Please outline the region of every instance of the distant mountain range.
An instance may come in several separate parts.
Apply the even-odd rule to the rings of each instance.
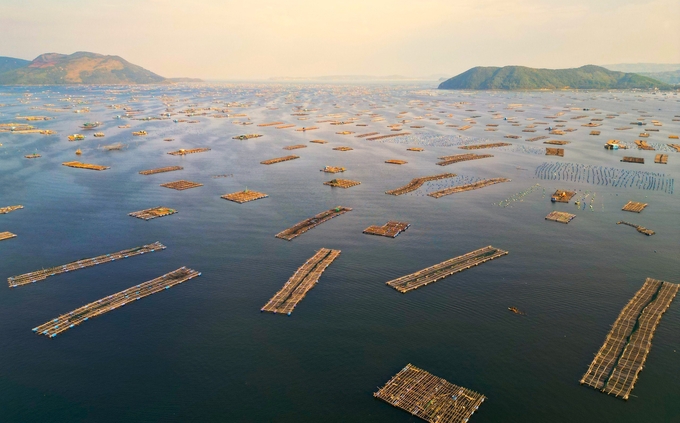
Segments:
[[[434,75],[419,77],[412,77],[400,75],[387,75],[383,76],[367,75],[335,75],[308,77],[273,77],[268,79],[272,81],[308,81],[331,82],[360,82],[383,81],[436,81],[445,75]]]
[[[168,79],[127,61],[118,56],[103,55],[89,52],[77,52],[70,55],[51,53],[42,54],[32,61],[0,56],[0,85],[50,85],[73,84],[99,84],[103,85],[124,84],[160,84],[178,82],[196,82],[198,81],[187,78]]]
[[[625,73],[606,69],[602,67],[591,65],[587,65],[579,68],[569,69],[538,69],[520,66],[490,67],[476,67],[443,82],[439,85],[440,89],[504,90],[527,90],[550,89],[630,89],[634,88],[645,89],[674,89],[671,85],[662,82],[651,78],[633,73]]]
[[[632,72],[655,79],[669,84],[676,85],[680,85],[680,63],[674,64],[637,63],[633,64],[624,64],[604,65],[602,66],[610,70],[626,72]]]

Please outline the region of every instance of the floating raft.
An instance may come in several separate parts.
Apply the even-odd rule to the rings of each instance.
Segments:
[[[16,205],[12,206],[9,206],[0,208],[0,214],[7,214],[13,211],[25,208],[21,205]]]
[[[320,170],[326,173],[340,173],[345,171],[346,169],[343,167],[326,166]]]
[[[144,175],[148,175],[167,172],[175,171],[179,170],[183,170],[183,167],[179,166],[171,166],[169,167],[165,167],[147,170],[140,171],[139,174]]]
[[[630,201],[621,209],[624,211],[634,212],[639,213],[649,204],[645,203],[643,203]]]
[[[360,138],[365,138],[371,136],[377,135],[380,133],[378,132],[368,132],[370,133],[360,134],[355,136],[355,137]]]
[[[621,161],[621,162],[625,162],[634,163],[644,164],[644,158],[625,156],[624,156]]]
[[[186,190],[202,186],[204,185],[199,183],[183,180],[176,181],[162,184],[159,186],[178,190]]]
[[[580,383],[627,400],[644,365],[648,354],[651,348],[651,340],[663,314],[670,305],[678,291],[680,285],[649,278],[647,278],[643,286],[621,311],[595,358],[582,378]]]
[[[260,192],[252,191],[246,189],[246,190],[224,195],[220,197],[230,201],[236,202],[240,204],[268,197],[268,195]]]
[[[668,155],[666,154],[657,154],[655,157],[655,163],[660,164],[667,164],[668,159]]]
[[[590,132],[589,135],[600,135],[601,131],[597,130],[594,130]]]
[[[460,146],[461,149],[469,150],[482,149],[509,146],[513,145],[510,143],[498,142],[500,143],[479,144],[473,145]]]
[[[562,148],[546,148],[546,154],[544,155],[551,155],[563,157],[564,155],[564,149]]]
[[[282,148],[285,150],[292,150],[304,148],[307,148],[307,146],[302,144],[299,144],[297,145],[286,146]]]
[[[566,145],[570,143],[570,141],[554,140],[548,140],[550,141],[545,141],[544,144],[557,145]]]
[[[333,179],[333,180],[322,183],[325,185],[332,186],[330,187],[348,188],[361,184],[361,183],[362,182],[343,179]]]
[[[481,159],[485,158],[494,157],[493,155],[487,154],[478,155],[480,154],[467,153],[469,154],[461,154],[455,155],[438,157],[442,161],[435,164],[442,166],[446,166],[451,164],[460,162],[465,161]]]
[[[385,163],[392,164],[400,165],[407,164],[408,162],[403,160],[389,159],[391,160],[386,160]]]
[[[41,156],[41,155],[36,153],[32,153],[34,154],[25,155],[24,157],[28,159],[33,159],[42,157]]]
[[[381,226],[370,226],[363,231],[363,233],[367,234],[383,236],[388,237],[395,238],[402,232],[409,228],[410,224],[406,222],[388,221],[385,225]]]
[[[561,223],[563,223],[567,224],[576,217],[574,214],[566,213],[567,212],[551,211],[545,218],[545,220],[549,220]]]
[[[427,195],[434,198],[438,198],[452,194],[467,191],[479,189],[488,186],[499,183],[508,182],[512,180],[505,178],[492,178],[488,179],[479,181],[469,184],[461,185],[452,187],[442,190],[429,193]]]
[[[638,148],[638,149],[643,150],[653,151],[656,149],[655,148],[651,146],[644,140],[635,140],[634,142]]]
[[[408,132],[402,132],[404,133],[393,134],[374,136],[373,136],[366,138],[366,140],[373,141],[390,138],[395,137],[410,135],[410,133]]]
[[[430,423],[466,423],[472,415],[486,399],[484,395],[450,383],[410,364],[408,364],[382,387],[374,396],[396,407],[404,410]]]
[[[669,144],[667,145],[671,147],[672,148],[673,148],[678,152],[680,152],[680,144]]]
[[[29,284],[46,279],[48,277],[105,263],[117,260],[165,249],[166,247],[159,242],[155,243],[100,256],[80,260],[63,265],[36,271],[8,278],[9,287],[15,287]]]
[[[121,307],[145,297],[170,288],[193,278],[201,275],[201,273],[185,267],[183,267],[174,271],[154,279],[113,294],[94,302],[88,304],[52,320],[33,329],[33,331],[39,335],[44,335],[51,338],[90,319]]]
[[[652,230],[650,230],[642,226],[637,225],[627,222],[623,221],[620,221],[616,223],[619,224],[627,225],[636,228],[637,231],[648,236],[654,235],[656,233]]]
[[[148,221],[155,218],[162,217],[170,215],[177,213],[175,209],[164,207],[154,207],[156,208],[151,208],[135,212],[130,213],[127,215]]]
[[[407,148],[407,151],[421,152],[425,150],[424,149],[419,147],[409,147],[411,148]]]
[[[338,207],[319,213],[313,217],[300,222],[292,227],[281,232],[275,235],[278,238],[290,241],[296,237],[321,224],[333,218],[352,210],[351,208],[338,206]]]
[[[304,127],[295,129],[295,131],[301,132],[305,132],[307,131],[319,129],[319,127],[313,126],[311,127]]]
[[[324,271],[339,255],[341,251],[337,250],[322,248],[311,258],[306,261],[289,279],[280,291],[277,292],[261,310],[274,313],[281,313],[290,315],[297,305],[315,285]]]
[[[267,160],[260,162],[260,163],[265,165],[269,165],[282,162],[297,159],[301,157],[294,155],[288,155],[290,156],[286,156]]]
[[[325,144],[329,143],[327,142],[329,141],[321,140],[311,140],[310,143]]]
[[[408,184],[399,188],[384,192],[387,194],[396,196],[408,193],[416,190],[422,186],[426,182],[443,179],[452,178],[456,176],[456,174],[448,173],[444,173],[436,175],[417,178],[412,179]]]
[[[193,154],[203,152],[210,151],[210,148],[197,148],[195,149],[182,149],[175,151],[167,153],[167,154],[174,155],[179,155],[181,156],[189,154]]]
[[[278,126],[274,127],[277,129],[284,129],[291,128],[297,126],[294,124],[286,124]]]
[[[539,137],[535,137],[527,139],[526,140],[526,141],[533,142],[549,138],[548,136],[537,136]]]
[[[62,165],[74,168],[79,168],[92,170],[103,171],[101,170],[111,169],[109,168],[111,167],[92,164],[82,163],[78,161],[73,161],[69,162],[66,162],[62,163]]]
[[[340,151],[352,151],[353,149],[353,148],[346,146],[339,146],[341,147],[337,147],[333,148],[333,150]]]
[[[244,135],[240,135],[232,137],[232,139],[242,140],[246,140],[251,139],[262,137],[264,135],[258,134],[242,134]]]
[[[10,232],[0,232],[0,241],[1,241],[13,238],[17,236],[17,235]]]
[[[554,194],[551,196],[551,201],[554,202],[569,203],[570,199],[574,197],[576,193],[575,191],[557,190],[556,190]]]
[[[270,123],[265,123],[259,124],[256,126],[261,127],[275,126],[280,125],[285,123],[283,122],[268,122]]]
[[[508,252],[491,246],[488,246],[448,260],[443,262],[408,275],[389,281],[386,284],[403,293],[413,290],[437,281],[459,272],[508,254]]]

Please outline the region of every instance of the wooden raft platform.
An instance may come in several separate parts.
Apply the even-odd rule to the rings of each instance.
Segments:
[[[621,162],[625,162],[634,163],[644,164],[644,158],[625,156],[621,159]]]
[[[301,157],[294,155],[290,155],[288,156],[280,157],[262,161],[260,163],[265,165],[269,165],[282,162],[297,159]]]
[[[180,180],[176,181],[162,184],[159,186],[164,187],[177,190],[185,190],[203,186],[203,184],[184,180]]]
[[[224,195],[220,197],[230,201],[236,202],[240,204],[268,197],[268,195],[266,194],[246,189],[246,190]]]
[[[390,138],[395,137],[410,135],[412,135],[408,132],[402,132],[404,133],[393,134],[374,136],[364,138],[369,141],[373,141]]]
[[[325,182],[322,184],[327,185],[333,187],[337,187],[346,189],[360,184],[362,182],[343,179],[333,179],[333,180]]]
[[[495,184],[512,181],[510,179],[504,178],[493,178],[479,181],[470,184],[466,184],[452,187],[445,189],[426,194],[429,196],[434,198],[438,198],[452,194],[467,191],[479,189],[488,186]]]
[[[635,224],[623,221],[620,221],[616,223],[618,224],[616,225],[621,224],[629,226],[636,228],[637,231],[648,236],[654,235],[656,233],[652,230],[650,230],[642,226],[636,225]]]
[[[546,155],[551,155],[563,157],[564,155],[564,149],[562,148],[546,148]]]
[[[8,278],[8,283],[10,288],[29,284],[46,279],[48,277],[109,262],[139,255],[165,249],[166,247],[159,242],[113,253],[101,255],[93,258],[89,258],[80,260],[66,264],[36,271]]]
[[[57,335],[90,319],[121,307],[145,297],[168,289],[200,275],[201,273],[185,267],[176,270],[149,281],[142,283],[88,304],[70,312],[62,315],[44,324],[32,329],[35,333],[52,338],[56,337]]]
[[[635,140],[634,142],[638,148],[638,149],[643,150],[654,151],[655,149],[646,142],[648,141],[642,140]]]
[[[79,168],[92,170],[103,171],[101,170],[111,169],[109,168],[111,167],[92,164],[82,163],[78,161],[73,161],[69,162],[66,162],[62,163],[62,165],[74,168]]]
[[[634,212],[639,213],[648,205],[647,203],[643,203],[631,201],[630,201],[621,209],[624,211]]]
[[[178,212],[174,209],[158,206],[160,207],[151,208],[135,212],[130,213],[127,215],[148,221],[155,218],[162,217],[170,215],[177,213]]]
[[[346,169],[343,167],[326,166],[320,170],[326,173],[340,173],[345,171]]]
[[[438,157],[442,161],[435,164],[442,166],[446,166],[451,164],[460,162],[465,161],[480,159],[494,157],[493,155],[487,154],[478,154],[468,153],[466,154],[462,154],[446,156]]]
[[[443,262],[408,275],[389,281],[386,284],[403,293],[413,290],[437,281],[459,272],[508,254],[508,252],[491,246],[488,246],[448,260]]]
[[[361,134],[354,136],[358,138],[363,138],[371,136],[377,135],[380,133],[378,132],[371,132],[367,133]]]
[[[575,191],[571,191],[561,190],[557,189],[555,192],[551,197],[551,202],[556,202],[567,203],[574,197],[576,193]]]
[[[10,232],[0,232],[0,241],[1,241],[13,238],[17,236],[17,235]]]
[[[401,187],[394,190],[386,191],[386,194],[398,196],[410,192],[414,191],[421,187],[425,183],[431,181],[452,178],[456,176],[456,174],[448,173],[445,173],[436,175],[417,178],[412,179],[407,185]]]
[[[339,255],[341,251],[323,248],[309,259],[291,276],[282,289],[277,292],[261,310],[274,313],[281,313],[290,315],[297,305],[315,285],[324,271]]]
[[[680,152],[680,144],[669,144],[667,145],[671,147],[672,148],[673,148],[678,152]]]
[[[12,206],[9,206],[0,208],[0,214],[7,214],[13,211],[24,208],[23,205],[16,205]]]
[[[292,150],[304,148],[307,148],[307,146],[303,144],[299,144],[297,145],[292,145],[283,147],[284,150]]]
[[[465,423],[486,399],[484,395],[456,385],[416,367],[408,363],[404,368],[387,382],[374,396],[396,407],[404,410],[430,423]]]
[[[551,211],[545,218],[545,220],[549,220],[561,223],[567,224],[576,217],[574,214],[566,213],[567,212]]]
[[[668,155],[666,154],[657,154],[655,157],[655,158],[654,162],[658,164],[667,164],[668,160]]]
[[[180,170],[183,170],[183,167],[179,166],[172,166],[168,167],[165,167],[159,168],[140,171],[139,174],[144,175],[149,175],[168,172]]]
[[[495,143],[481,144],[471,145],[461,146],[460,149],[471,150],[482,149],[509,146],[513,145],[510,143],[498,142],[500,143]]]
[[[182,149],[170,152],[166,154],[183,156],[188,154],[192,154],[209,151],[212,150],[209,148],[198,148],[194,149]]]
[[[644,365],[648,354],[651,348],[651,340],[663,314],[670,305],[678,291],[680,285],[649,278],[648,277],[642,287],[626,305],[620,313],[597,355],[580,381],[580,383],[627,400]]]
[[[346,146],[341,146],[333,148],[333,150],[338,151],[352,151],[353,149],[353,148]]]
[[[351,208],[339,206],[338,207],[322,212],[291,227],[275,235],[278,238],[290,241],[296,237],[321,224],[333,218],[352,210]]]
[[[400,165],[407,164],[408,162],[403,160],[389,159],[390,160],[386,160],[385,163],[392,164]]]
[[[558,140],[548,140],[550,141],[545,141],[544,144],[557,145],[566,145],[570,143],[570,141]]]
[[[363,231],[363,233],[368,234],[388,237],[395,238],[402,232],[409,228],[410,224],[406,222],[392,221],[388,221],[385,225],[381,226],[375,226],[377,225],[370,226]]]

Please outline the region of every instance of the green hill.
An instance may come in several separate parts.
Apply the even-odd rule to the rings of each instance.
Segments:
[[[673,89],[670,85],[639,74],[611,71],[595,65],[587,65],[579,68],[569,69],[538,69],[520,66],[490,67],[476,67],[443,82],[439,85],[439,89],[505,90],[567,89],[629,89],[633,88],[648,89],[654,88],[665,89]]]
[[[0,72],[0,85],[47,85],[70,84],[137,84],[168,83],[167,79],[141,67],[130,63],[120,57],[86,52],[78,52],[70,55],[51,53],[41,55],[31,62],[12,59],[19,62],[6,62],[23,65]]]
[[[641,75],[661,81],[669,84],[676,85],[680,85],[680,70],[676,70],[672,71],[655,72],[651,72],[639,73]]]
[[[0,57],[0,74],[19,68],[27,66],[32,62],[26,60],[8,57]]]

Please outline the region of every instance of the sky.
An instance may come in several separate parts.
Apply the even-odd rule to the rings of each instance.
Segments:
[[[417,76],[442,75],[453,76],[475,66],[520,65],[547,68],[576,67],[587,64],[644,63],[680,63],[680,1],[672,0],[279,0],[0,0],[0,55],[30,59],[47,52],[70,53],[84,51],[116,55],[166,77],[195,77],[207,79],[260,79],[272,77],[304,77],[334,75],[394,75]]]

